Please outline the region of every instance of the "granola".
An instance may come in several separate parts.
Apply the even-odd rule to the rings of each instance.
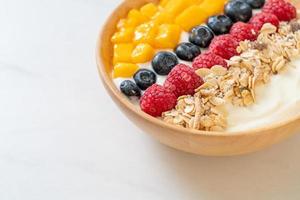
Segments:
[[[210,69],[202,68],[195,72],[204,79],[204,84],[197,88],[193,96],[182,96],[178,98],[177,106],[172,110],[162,113],[163,120],[169,123],[180,126],[193,129],[211,131],[224,131],[227,127],[227,118],[228,114],[225,105],[229,103],[235,106],[248,106],[255,103],[255,90],[257,86],[268,83],[271,76],[279,73],[284,70],[289,66],[289,62],[300,55],[300,22],[295,20],[289,23],[285,22],[281,23],[278,29],[274,26],[270,24],[265,24],[262,28],[257,40],[253,42],[247,41],[241,41],[237,49],[239,55],[231,58],[228,62],[228,70],[220,66],[214,66]]]

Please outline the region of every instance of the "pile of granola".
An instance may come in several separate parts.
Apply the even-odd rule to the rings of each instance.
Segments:
[[[196,93],[192,96],[183,96],[179,97],[175,109],[162,113],[163,120],[169,123],[180,126],[199,130],[214,131],[224,131],[227,127],[227,117],[228,115],[225,104],[230,103],[235,106],[249,106],[255,102],[255,88],[260,85],[268,83],[271,76],[279,73],[288,67],[289,62],[300,55],[300,21],[295,20],[288,23],[283,21],[278,28],[270,24],[265,24],[262,28],[260,33],[256,41],[252,42],[246,40],[240,43],[237,49],[240,55],[232,57],[228,62],[228,70],[220,66],[215,66],[210,69],[204,68],[197,70],[196,73],[204,79],[205,83],[196,89]]]

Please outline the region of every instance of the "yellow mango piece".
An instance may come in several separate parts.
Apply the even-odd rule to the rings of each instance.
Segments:
[[[158,33],[155,39],[155,44],[153,45],[157,48],[162,48],[164,49],[173,48],[177,45],[180,38],[181,32],[181,27],[175,24],[163,24],[159,26],[159,28]]]
[[[165,7],[168,3],[170,0],[161,0],[159,4],[161,7]]]
[[[114,34],[111,39],[112,42],[115,43],[128,43],[132,42],[134,33],[134,29],[132,28],[124,28]]]
[[[153,3],[149,3],[140,8],[140,12],[144,15],[150,18],[158,11],[158,7],[154,4]]]
[[[128,15],[128,19],[133,19],[137,20],[138,24],[138,25],[143,23],[149,20],[149,19],[146,15],[142,14],[139,10],[133,9],[129,11]]]
[[[152,18],[152,22],[156,25],[166,24],[170,24],[174,23],[174,16],[173,16],[169,13],[165,11],[160,11],[162,12],[157,12]]]
[[[192,28],[197,25],[199,25],[205,22],[209,15],[207,14],[205,9],[199,6],[192,6],[184,10],[177,18],[176,16],[175,23],[180,26],[181,26],[181,28],[188,32]]]
[[[120,44],[115,44],[114,46],[114,50],[113,63],[115,64],[119,62],[131,62],[131,54],[134,48],[134,45],[131,43],[124,43]]]
[[[176,16],[182,12],[184,10],[189,7],[198,3],[200,1],[198,0],[171,0],[166,4],[165,9],[166,11],[170,13],[174,16]],[[213,3],[212,1],[211,3]]]
[[[135,64],[129,63],[118,63],[114,66],[113,77],[116,78],[122,77],[124,78],[128,78],[133,76],[139,68],[139,66]]]
[[[126,21],[126,19],[120,19],[118,23],[117,24],[117,29],[119,30],[123,28],[124,28]]]
[[[129,28],[134,28],[140,24],[139,20],[138,20],[134,18],[128,18],[126,19],[122,19],[118,22],[117,27],[118,30]]]
[[[157,30],[157,26],[153,25],[155,24],[148,22],[150,23],[145,23],[140,25],[135,29],[133,42],[136,44],[143,43],[147,43],[151,45],[153,45],[155,36],[156,36]]]
[[[131,56],[132,58],[132,62],[137,63],[144,63],[149,61],[153,58],[154,54],[155,53],[153,48],[148,44],[144,43],[140,43],[142,44],[137,45],[133,51]]]
[[[210,16],[222,13],[224,9],[224,6],[227,2],[227,0],[214,0],[213,2],[213,4],[211,0],[204,0],[199,6],[204,10],[205,10],[208,15],[209,16]]]
[[[149,20],[149,18],[141,13],[139,10],[133,9],[131,10],[130,10],[126,19],[122,19],[118,22],[117,27],[120,30],[124,28],[134,28],[143,23]]]

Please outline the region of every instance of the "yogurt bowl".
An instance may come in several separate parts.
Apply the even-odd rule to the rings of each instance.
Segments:
[[[300,103],[296,102],[292,104],[282,112],[282,118],[273,122],[272,120],[264,122],[257,128],[250,127],[243,130],[239,129],[222,132],[210,131],[202,131],[184,128],[172,125],[151,116],[141,111],[139,107],[133,104],[127,97],[122,94],[116,86],[112,77],[113,65],[113,45],[111,42],[111,38],[115,31],[118,20],[126,16],[129,10],[133,8],[138,8],[145,4],[150,2],[157,3],[157,0],[126,0],[113,12],[104,25],[98,39],[96,54],[99,73],[102,81],[107,91],[113,100],[124,114],[138,127],[150,134],[159,141],[164,144],[173,148],[187,152],[201,155],[216,156],[224,156],[244,154],[257,151],[283,140],[300,129],[300,112],[296,112],[300,107]]]

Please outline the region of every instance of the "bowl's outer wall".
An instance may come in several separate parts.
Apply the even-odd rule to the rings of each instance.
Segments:
[[[120,18],[124,17],[131,8],[138,8],[142,5],[148,2],[158,2],[155,0],[126,0],[113,12],[102,29],[97,48],[97,63],[101,79],[106,89],[113,100],[127,117],[137,126],[154,137],[162,143],[174,148],[187,152],[203,155],[216,156],[238,155],[257,151],[280,141],[299,130],[300,126],[300,119],[295,120],[277,127],[263,129],[259,131],[252,131],[228,135],[227,133],[213,135],[203,131],[194,131],[166,124],[141,112],[130,103],[129,100],[120,93],[114,84],[111,77],[112,69],[112,64],[113,46],[110,39],[115,30],[116,24]]]

